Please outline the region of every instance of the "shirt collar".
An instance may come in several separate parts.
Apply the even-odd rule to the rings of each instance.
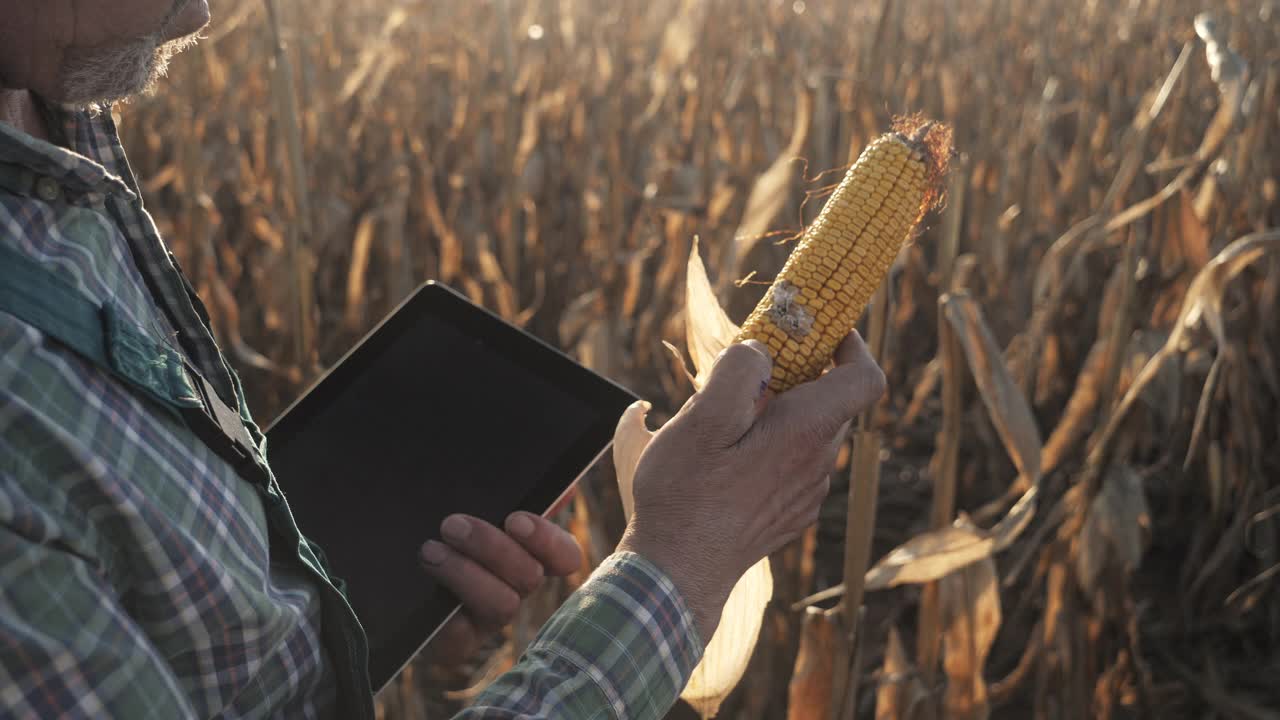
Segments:
[[[132,174],[127,165],[114,121],[109,110],[98,113],[49,108],[47,114],[53,130],[63,134],[67,147],[62,147],[27,134],[5,123],[0,123],[0,163],[16,165],[42,176],[51,178],[66,189],[78,193],[124,194],[130,198],[136,195]]]

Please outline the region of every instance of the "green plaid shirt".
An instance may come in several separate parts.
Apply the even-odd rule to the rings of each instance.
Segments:
[[[0,309],[0,716],[23,718],[81,717],[158,718],[372,718],[364,639],[357,620],[311,544],[300,536],[276,483],[251,483],[208,447],[175,414],[16,316]],[[239,410],[251,437],[263,449],[263,437],[249,417],[237,378],[215,344],[201,306],[145,212],[109,114],[49,113],[60,144],[44,143],[0,122],[0,245],[31,259],[160,348],[179,353],[206,378],[226,404]],[[687,609],[667,578],[637,555],[613,555],[546,625],[518,664],[486,690],[462,718],[660,718],[671,707],[703,650]]]

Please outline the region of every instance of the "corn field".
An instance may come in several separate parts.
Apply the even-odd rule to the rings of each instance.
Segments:
[[[889,377],[890,394],[862,420],[833,477],[833,490],[814,532],[771,558],[774,588],[744,680],[718,707],[725,718],[1280,718],[1280,320],[1280,4],[1272,0],[479,0],[224,0],[203,43],[175,61],[162,92],[119,109],[125,143],[162,232],[209,307],[218,337],[242,375],[255,415],[267,421],[424,279],[439,279],[651,400],[650,426],[661,425],[694,390],[679,360],[693,327],[686,300],[704,285],[736,323],[744,320],[843,170],[897,116],[918,112],[952,126],[955,149],[944,202],[905,251],[860,326]],[[591,568],[576,577],[550,584],[522,609],[520,622],[462,667],[419,659],[378,701],[385,719],[445,718],[516,658],[541,623]],[[611,551],[624,523],[612,467],[596,468],[562,518],[596,563]],[[671,718],[698,717],[684,705]]]

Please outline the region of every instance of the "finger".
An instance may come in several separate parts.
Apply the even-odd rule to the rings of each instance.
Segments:
[[[855,330],[837,347],[836,366],[814,381],[799,385],[786,394],[791,409],[801,413],[824,434],[833,434],[844,424],[873,405],[884,393],[887,386],[884,374],[872,357]]]
[[[742,343],[735,343],[724,350],[713,367],[705,385],[695,397],[695,407],[718,424],[727,443],[731,444],[741,438],[753,424],[763,406],[760,399],[765,395],[772,370],[772,361],[766,347],[757,340],[748,340]]]
[[[836,366],[851,364],[859,362],[864,362],[871,357],[870,351],[864,340],[856,329],[852,329],[835,349],[834,358]]]
[[[488,570],[447,544],[433,540],[424,544],[420,555],[424,570],[457,596],[465,612],[483,626],[500,627],[510,623],[515,617],[520,605],[520,596],[513,588],[495,576]]]
[[[505,523],[506,532],[528,552],[552,576],[562,577],[580,569],[583,562],[583,555],[577,541],[571,534],[545,518],[526,512],[517,512],[509,516]]]
[[[541,585],[544,574],[544,566],[512,537],[487,522],[471,516],[457,514],[446,517],[441,526],[441,533],[445,542],[464,555],[480,565],[523,596],[527,596]]]

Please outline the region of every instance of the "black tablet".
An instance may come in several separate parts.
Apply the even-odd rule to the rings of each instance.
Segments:
[[[457,600],[423,573],[418,560],[421,543],[438,536],[441,521],[451,513],[468,513],[499,526],[515,510],[547,514],[609,445],[618,417],[635,398],[628,390],[587,369],[545,343],[489,313],[443,285],[430,282],[419,289],[302,396],[267,431],[270,462],[302,532],[321,545],[335,574],[347,582],[347,594],[370,640],[370,676],[375,691],[391,680],[457,609]]]

